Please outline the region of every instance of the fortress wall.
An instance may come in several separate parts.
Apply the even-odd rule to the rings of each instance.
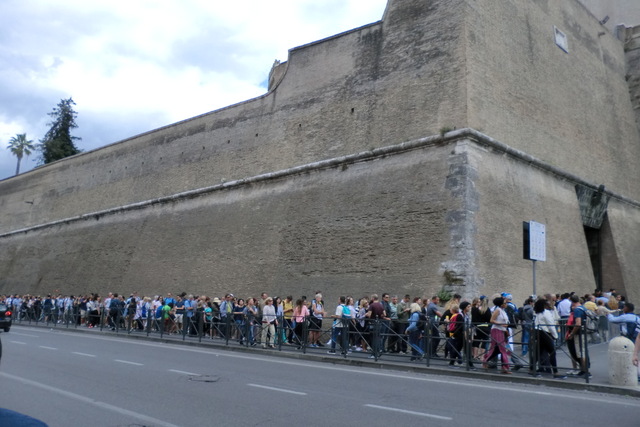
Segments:
[[[637,305],[640,301],[640,287],[637,280],[640,276],[640,263],[639,259],[640,249],[640,209],[611,199],[608,208],[608,219],[610,226],[614,249],[609,255],[609,260],[604,259],[607,265],[613,265],[617,269],[610,273],[613,279],[617,279],[621,281],[612,280],[606,288],[614,288],[626,296],[628,300]],[[618,267],[622,277],[611,273],[618,273]]]
[[[534,221],[545,224],[547,237],[546,245],[547,261],[537,263],[537,293],[573,291],[583,294],[593,291],[595,284],[575,189],[575,182],[565,180],[499,152],[472,144],[469,150],[470,158],[478,171],[477,190],[480,194],[479,208],[476,214],[477,232],[476,246],[477,250],[477,267],[479,276],[483,278],[487,296],[492,289],[502,289],[512,292],[519,305],[533,292],[532,262],[523,258],[523,222]]]
[[[63,160],[0,182],[0,233],[33,225],[168,195],[321,160],[354,153],[438,133],[442,126],[464,123],[466,91],[464,61],[465,49],[462,38],[464,9],[451,7],[451,0],[432,1],[426,9],[422,1],[393,2],[387,13],[388,23],[374,24],[292,50],[282,81],[265,96],[156,130],[104,148]]]
[[[640,180],[640,139],[629,97],[629,88],[625,79],[625,57],[622,43],[604,30],[588,11],[575,1],[500,1],[481,0],[467,2],[467,12],[469,111],[469,126],[554,165],[635,199],[640,200],[640,188],[634,184]],[[555,46],[553,25],[567,34],[569,54]]]
[[[627,77],[632,105],[635,113],[636,125],[640,131],[640,25],[628,28],[624,31],[623,35],[625,42],[625,48],[627,60]]]
[[[232,289],[244,297],[267,289],[270,294],[310,295],[321,288],[331,302],[344,292],[359,296],[384,290],[415,295],[431,295],[443,285],[440,263],[449,256],[449,233],[446,221],[447,213],[459,205],[458,199],[445,185],[450,147],[445,144],[344,165],[217,191],[197,197],[69,223],[2,238],[0,249],[0,293],[19,291],[43,294],[59,289],[63,293],[95,291],[103,294],[107,291],[153,293],[160,291],[183,291],[218,295]]]

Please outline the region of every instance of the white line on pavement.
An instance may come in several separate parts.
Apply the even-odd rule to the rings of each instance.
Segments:
[[[4,373],[0,373],[0,375],[13,380],[57,394],[102,408],[123,415],[137,419],[153,425],[168,427],[178,427],[176,425],[142,414],[103,402],[97,401],[90,398],[73,393],[30,380]]]
[[[28,343],[17,341],[9,341],[14,344],[26,345]]]
[[[189,372],[178,370],[176,370],[170,369],[169,372],[172,372],[180,374],[195,376],[200,375],[198,374]]]
[[[396,408],[386,407],[370,404],[366,404],[363,406],[367,407],[400,413],[425,417],[437,419],[447,421],[452,421],[453,419],[449,417],[440,416],[436,415],[419,412],[412,411],[408,410],[404,410]]]
[[[10,333],[13,335],[23,336],[35,338],[39,338],[39,336],[38,335],[34,335],[22,333],[16,332],[15,331]]]
[[[38,346],[41,348],[51,350],[57,350],[57,348],[45,346],[40,345],[42,346]]]
[[[265,389],[280,392],[298,395],[307,395],[307,393],[301,392],[272,387],[255,384],[247,384],[248,386]]]
[[[96,355],[89,354],[78,352],[72,352],[72,354],[74,354],[87,357],[96,357]]]
[[[127,361],[123,360],[115,359],[115,362],[119,362],[120,363],[133,365],[138,366],[142,366],[145,364],[135,362]]]

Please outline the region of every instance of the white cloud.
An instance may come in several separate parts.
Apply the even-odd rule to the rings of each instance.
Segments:
[[[387,0],[280,0],[276,2],[257,0],[234,2],[203,0],[132,0],[125,3],[101,0],[1,0],[0,5],[0,143],[4,149],[12,135],[26,132],[29,139],[39,140],[47,130],[48,114],[61,99],[73,96],[76,106],[79,127],[73,134],[82,138],[79,148],[88,150],[181,120],[257,96],[265,92],[263,85],[274,59],[286,60],[288,49],[381,19]],[[0,151],[0,179],[14,175],[16,160],[7,149]],[[22,172],[32,168],[36,163],[23,160]]]

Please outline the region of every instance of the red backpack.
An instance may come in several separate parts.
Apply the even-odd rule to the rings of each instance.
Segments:
[[[447,325],[447,331],[451,334],[453,334],[456,330],[459,325],[458,324],[459,313],[457,313],[451,317],[448,324]]]

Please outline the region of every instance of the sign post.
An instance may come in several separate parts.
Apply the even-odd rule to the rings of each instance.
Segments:
[[[532,260],[533,268],[533,295],[537,295],[536,284],[536,261],[546,261],[546,228],[544,224],[531,221],[529,222],[523,222],[523,253],[524,259]]]

